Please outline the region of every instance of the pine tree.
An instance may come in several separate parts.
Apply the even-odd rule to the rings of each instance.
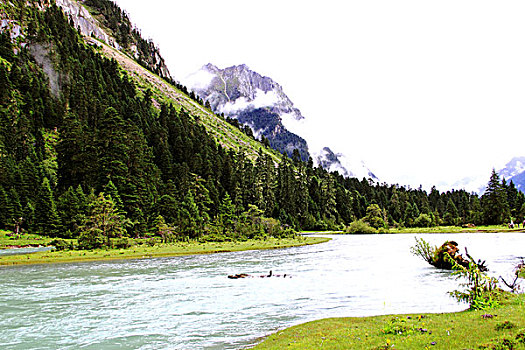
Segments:
[[[111,242],[110,239],[114,237],[121,237],[126,232],[126,228],[131,222],[119,213],[113,200],[110,195],[105,195],[102,191],[89,205],[90,211],[89,215],[86,219],[82,228],[84,237],[89,240],[96,241],[98,237],[102,237],[104,239],[107,246],[111,246]]]
[[[227,233],[228,231],[233,230],[235,222],[235,207],[228,193],[226,193],[219,206],[219,212],[218,216],[219,218],[219,223],[222,227],[223,234]]]
[[[40,187],[36,201],[35,224],[41,234],[52,237],[55,237],[59,233],[60,221],[50,185],[49,180],[45,177]]]
[[[0,184],[0,229],[6,229],[10,220],[11,220],[12,216],[12,211],[9,202],[7,194],[2,186]]]
[[[485,224],[501,224],[509,219],[509,210],[505,190],[496,171],[493,168],[492,173],[481,201],[484,217]]]

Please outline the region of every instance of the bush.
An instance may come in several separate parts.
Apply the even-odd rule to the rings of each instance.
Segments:
[[[501,291],[497,287],[497,279],[487,276],[474,262],[469,262],[468,267],[461,266],[453,260],[450,261],[453,263],[454,275],[458,278],[466,278],[468,282],[460,284],[468,289],[462,291],[456,290],[449,293],[451,295],[461,302],[466,302],[470,305],[470,309],[479,310],[483,310],[499,306],[501,297]]]
[[[427,214],[420,214],[416,219],[414,222],[414,226],[417,227],[431,227],[432,225],[432,218]]]
[[[118,249],[126,249],[131,247],[132,245],[132,241],[127,237],[124,237],[120,238],[112,240],[112,247]]]
[[[433,247],[427,242],[423,239],[421,238],[415,237],[416,242],[415,246],[410,248],[412,254],[413,254],[420,257],[426,261],[430,264],[433,264],[437,248],[438,247]]]
[[[49,244],[49,245],[54,246],[57,251],[68,250],[73,249],[73,244],[66,241],[67,240],[61,239],[53,239]]]
[[[103,247],[105,242],[104,237],[101,230],[97,229],[92,229],[92,230],[81,232],[81,233],[78,239],[78,243],[79,249],[85,250],[98,249]]]
[[[376,229],[372,227],[366,222],[362,219],[359,220],[355,221],[354,221],[347,227],[345,231],[346,233],[355,234],[370,234],[376,233],[380,232]]]

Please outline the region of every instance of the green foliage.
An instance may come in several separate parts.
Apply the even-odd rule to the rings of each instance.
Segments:
[[[501,337],[493,340],[488,343],[480,345],[478,349],[499,350],[511,350],[516,349],[516,342],[508,337]]]
[[[72,243],[67,241],[63,239],[54,239],[48,243],[50,244],[48,245],[54,246],[56,250],[60,251],[65,250],[69,250],[74,249],[74,247]]]
[[[379,206],[380,205],[374,204],[369,205],[366,210],[366,215],[364,219],[365,222],[375,229],[386,228],[386,225],[383,212]]]
[[[420,257],[427,262],[433,265],[436,254],[437,247],[433,247],[427,242],[422,238],[415,237],[416,242],[415,246],[411,247],[410,250],[412,254]]]
[[[111,242],[112,247],[118,249],[125,249],[129,248],[133,245],[133,241],[130,238],[126,237],[120,237],[122,238],[113,239]]]
[[[79,238],[79,245],[83,247],[89,246],[93,248],[83,248],[88,249],[99,248],[101,238],[106,246],[110,247],[111,243],[110,239],[114,237],[122,237],[126,232],[126,227],[130,225],[130,221],[120,214],[117,209],[110,195],[106,196],[101,192],[99,195],[93,198],[89,204],[89,214],[86,218],[82,226],[82,232]]]
[[[420,214],[416,219],[414,222],[414,226],[417,227],[431,227],[432,225],[432,219],[430,215],[428,214]]]
[[[507,321],[503,321],[503,322],[496,324],[495,329],[498,331],[511,329],[516,328],[516,326],[513,322]]]
[[[454,274],[458,279],[462,278],[468,281],[460,284],[460,285],[467,288],[463,290],[456,290],[449,293],[459,301],[468,303],[471,309],[478,310],[483,310],[496,307],[500,304],[501,293],[497,286],[497,279],[487,276],[486,273],[482,272],[476,264],[472,262],[469,262],[468,267],[461,266],[451,259],[454,270]]]
[[[507,196],[504,185],[501,182],[499,176],[493,168],[491,176],[484,194],[481,199],[481,203],[483,208],[484,218],[486,224],[500,224],[505,222],[510,219],[510,214],[507,200]]]
[[[409,335],[415,333],[417,329],[414,325],[408,323],[406,319],[404,319],[397,317],[393,317],[390,321],[382,330],[383,334],[404,335]]]
[[[92,229],[81,232],[78,238],[78,245],[79,249],[89,250],[102,248],[107,242],[105,237],[100,229],[92,228]]]
[[[352,234],[369,234],[378,233],[378,230],[371,226],[366,222],[362,219],[354,221],[345,229],[345,232]]]

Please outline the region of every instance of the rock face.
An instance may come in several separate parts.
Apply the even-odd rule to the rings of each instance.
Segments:
[[[68,17],[72,20],[74,25],[84,36],[93,37],[102,41],[114,48],[120,51],[126,51],[147,68],[164,78],[172,78],[163,58],[160,54],[159,51],[151,41],[147,41],[141,38],[138,31],[131,29],[131,24],[129,19],[125,13],[122,13],[122,22],[126,22],[127,36],[128,42],[123,45],[114,37],[107,33],[102,27],[98,19],[94,18],[90,13],[82,4],[87,1],[63,0],[56,0],[56,3]],[[138,47],[139,45],[143,50],[139,52]]]
[[[252,106],[256,109],[259,108],[266,108],[270,111],[279,115],[293,118],[299,120],[304,118],[301,113],[284,93],[281,86],[268,77],[264,77],[257,73],[252,71],[245,65],[232,66],[222,70],[211,64],[207,64],[201,68],[200,75],[195,77],[202,83],[202,78],[208,79],[209,83],[192,86],[199,95],[205,96],[205,100],[209,101],[211,108],[221,113],[234,115]]]
[[[211,64],[207,64],[199,71],[188,78],[187,84],[195,93],[209,104],[214,112],[238,119],[242,123],[249,125],[252,129],[256,137],[265,136],[269,141],[271,146],[281,152],[291,156],[294,149],[298,150],[302,159],[307,160],[309,156],[308,146],[305,140],[299,136],[288,131],[282,123],[282,118],[292,118],[299,120],[304,118],[298,110],[284,93],[280,85],[269,78],[252,71],[245,65],[234,66],[224,69],[220,69]]]
[[[498,172],[501,178],[505,178],[507,182],[513,181],[516,187],[520,191],[525,191],[525,157],[514,157],[511,161],[507,163],[505,167]]]
[[[251,70],[245,65],[241,65],[220,69],[212,64],[207,64],[197,72],[189,76],[185,82],[199,97],[209,103],[214,112],[236,118],[242,123],[249,125],[256,136],[264,135],[269,140],[272,147],[291,156],[293,149],[298,150],[303,161],[311,157],[315,163],[330,171],[336,171],[347,177],[371,178],[377,180],[376,176],[361,162],[351,162],[344,154],[334,152],[328,147],[324,147],[320,150],[311,150],[304,138],[287,130],[283,123],[289,121],[300,121],[305,118],[284,92],[281,86],[270,78],[262,76]]]
[[[117,42],[115,38],[111,37],[100,28],[100,25],[96,19],[92,17],[88,10],[74,0],[56,0],[56,3],[68,17],[72,19],[75,27],[85,36],[92,36],[104,42],[118,50],[121,50],[121,46]]]
[[[379,180],[374,173],[370,171],[362,161],[353,162],[341,153],[335,153],[328,147],[324,147],[319,153],[315,154],[315,159],[317,160],[317,164],[321,165],[323,168],[331,172],[336,171],[345,177],[368,178],[375,180]]]

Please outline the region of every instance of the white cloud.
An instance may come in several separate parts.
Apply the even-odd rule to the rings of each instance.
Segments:
[[[200,70],[186,77],[183,82],[186,86],[192,90],[201,90],[207,88],[210,84],[215,76],[214,74],[204,70]]]
[[[233,101],[228,102],[221,108],[220,112],[225,114],[234,113],[240,110],[250,107],[255,109],[260,108],[268,107],[272,106],[276,104],[280,101],[280,97],[273,91],[264,92],[263,90],[257,89],[255,93],[255,98],[251,101],[247,99],[243,96]]]

